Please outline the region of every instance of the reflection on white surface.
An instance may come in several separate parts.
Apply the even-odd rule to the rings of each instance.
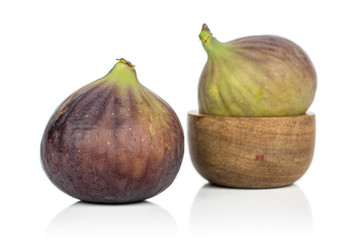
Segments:
[[[167,211],[152,203],[146,201],[141,203],[118,205],[113,205],[93,204],[81,202],[77,202],[59,213],[51,222],[45,232],[45,236],[50,239],[114,239],[116,236],[119,240],[123,237],[134,239],[154,238],[159,239],[172,239],[180,234],[173,217]]]
[[[245,239],[262,237],[262,239],[290,237],[292,239],[300,237],[307,237],[311,236],[313,226],[311,208],[306,197],[299,187],[294,185],[288,187],[275,189],[257,190],[233,189],[217,187],[206,183],[199,191],[194,199],[190,215],[189,229],[189,233],[192,239],[207,236],[214,238],[222,239],[225,237],[234,237],[238,238],[242,236],[247,237]]]

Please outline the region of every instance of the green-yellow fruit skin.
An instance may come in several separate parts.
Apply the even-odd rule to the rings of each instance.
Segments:
[[[226,43],[222,43],[212,36],[207,27],[203,28],[200,38],[209,58],[200,77],[198,92],[200,113],[223,116],[254,117],[287,116],[304,114],[314,100],[317,82],[315,70],[307,54],[296,44],[281,37],[268,35],[247,37],[234,40]]]

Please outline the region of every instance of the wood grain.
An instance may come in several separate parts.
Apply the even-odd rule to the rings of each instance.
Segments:
[[[311,113],[302,115],[281,117],[225,117],[210,115],[198,114],[196,110],[188,113],[188,137],[191,159],[198,172],[211,183],[222,186],[238,188],[270,188],[286,186],[292,184],[304,174],[310,165],[314,153],[315,137],[315,115]]]

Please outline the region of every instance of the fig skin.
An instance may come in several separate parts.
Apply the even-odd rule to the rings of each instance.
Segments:
[[[174,180],[178,172],[182,161],[184,150],[184,140],[183,131],[179,120],[172,108],[163,100],[138,82],[133,65],[122,58],[106,76],[80,89],[68,97],[56,110],[50,119],[43,135],[41,146],[41,160],[43,168],[49,178],[59,189],[72,196],[84,201],[102,203],[124,203],[141,201],[156,195],[168,187]]]
[[[200,113],[213,115],[241,117],[264,117],[297,115],[304,114],[314,100],[317,83],[316,73],[313,65],[307,54],[298,45],[282,37],[269,35],[243,37],[223,44],[213,37],[208,27],[204,23],[200,36],[201,42],[208,55],[208,59],[200,78],[198,92]]]

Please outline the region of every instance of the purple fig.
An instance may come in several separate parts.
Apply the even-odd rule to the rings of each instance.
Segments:
[[[123,203],[141,201],[160,193],[172,183],[178,172],[182,161],[184,150],[184,139],[182,127],[177,116],[173,110],[166,102],[138,82],[134,66],[129,62],[121,58],[110,72],[104,77],[85,86],[72,94],[59,106],[51,117],[43,135],[41,146],[41,158],[43,167],[47,175],[56,186],[67,194],[84,201],[104,203]]]

